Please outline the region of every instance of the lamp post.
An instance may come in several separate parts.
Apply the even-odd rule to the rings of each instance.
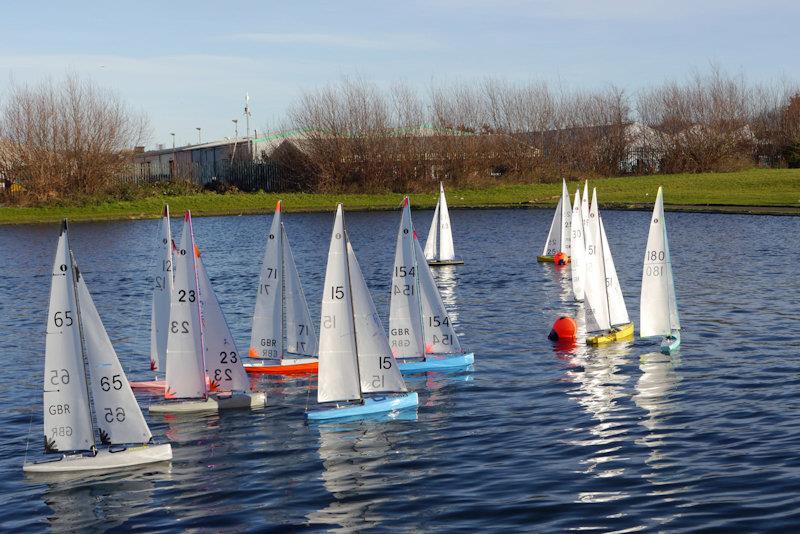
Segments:
[[[202,143],[201,142],[201,127],[196,127],[196,129],[198,132],[198,144]]]
[[[238,138],[238,119],[231,119],[234,124],[235,128],[235,132],[233,149],[231,157],[231,161],[233,161],[235,157],[236,150]]]

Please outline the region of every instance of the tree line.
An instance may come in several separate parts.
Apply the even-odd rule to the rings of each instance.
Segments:
[[[297,149],[278,155],[286,165],[314,178],[312,188],[325,191],[376,190],[410,191],[433,188],[440,178],[466,185],[477,185],[493,181],[552,180],[575,176],[608,176],[631,173],[727,171],[759,164],[773,166],[800,166],[800,95],[796,86],[786,83],[755,83],[713,67],[682,80],[669,81],[631,93],[613,85],[597,89],[572,90],[540,81],[521,83],[489,78],[476,82],[435,85],[421,92],[402,82],[385,89],[362,79],[346,78],[329,86],[303,94],[289,111],[287,126],[305,133],[295,144]]]
[[[324,87],[302,93],[287,112],[284,127],[300,133],[266,156],[285,170],[284,183],[301,184],[309,191],[417,191],[434,189],[439,179],[465,186],[514,181],[547,181],[573,177],[609,176],[630,173],[726,171],[756,165],[800,167],[800,90],[788,82],[755,83],[713,67],[679,80],[666,81],[632,93],[614,85],[591,89],[572,89],[542,81],[513,82],[491,77],[472,82],[434,84],[423,91],[401,81],[386,87],[361,79],[346,78]],[[24,193],[13,198],[19,201],[44,203],[77,196],[98,195],[119,196],[125,176],[130,174],[134,147],[145,145],[151,135],[147,116],[132,109],[119,96],[75,75],[67,75],[64,79],[31,85],[12,84],[0,103],[0,188]]]

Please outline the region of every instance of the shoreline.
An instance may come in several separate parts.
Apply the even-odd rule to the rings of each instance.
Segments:
[[[665,204],[664,208],[666,212],[767,216],[800,216],[800,206],[738,205],[704,204]],[[60,215],[55,214],[38,218],[19,221],[0,219],[0,226],[51,224],[59,222],[66,217],[72,222],[102,222],[147,220],[160,219],[160,211],[119,214],[110,214],[106,215],[88,214],[86,216]],[[514,203],[463,205],[448,206],[450,210],[533,209],[553,210],[556,203],[542,203],[522,202]],[[192,211],[192,217],[226,217],[273,214],[274,206],[261,208],[238,210],[214,210]],[[625,203],[612,202],[599,204],[602,211],[652,211],[652,205],[641,203]],[[320,206],[291,208],[284,206],[283,211],[287,213],[333,213],[336,206]],[[345,209],[349,212],[381,212],[398,210],[400,206],[353,206],[349,207],[345,203]],[[423,205],[414,208],[418,211],[434,210],[434,206]],[[183,218],[182,211],[171,211],[173,219]],[[70,211],[80,208],[69,208]]]
[[[589,188],[597,188],[600,209],[650,211],[658,186],[663,186],[665,195],[665,210],[673,212],[800,216],[800,169],[755,169],[725,173],[675,174],[602,178],[589,180]],[[127,200],[99,199],[92,204],[30,207],[0,206],[0,225],[52,223],[65,218],[75,221],[103,221],[153,219],[158,218],[165,203],[169,204],[173,214],[179,215],[187,208],[197,217],[271,214],[278,199],[282,200],[284,210],[289,213],[333,212],[340,201],[349,212],[398,210],[405,195],[398,193],[290,193],[240,192],[221,194],[206,191],[177,195],[158,194]],[[561,195],[561,183],[499,183],[476,188],[446,188],[449,209],[554,209]],[[438,199],[437,192],[411,194],[412,208],[417,209],[434,209]],[[574,179],[566,183],[572,193],[585,182]]]

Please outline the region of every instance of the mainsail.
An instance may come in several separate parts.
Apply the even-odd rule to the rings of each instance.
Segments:
[[[587,328],[589,332],[609,329],[613,326],[628,323],[629,319],[614,263],[598,207],[596,189],[593,192],[592,202],[589,215],[589,225],[586,229],[585,235],[587,239],[587,261],[586,266],[587,278],[585,290],[586,301],[588,305],[586,314]]]
[[[347,240],[344,227],[343,213],[341,203],[337,208],[329,249],[321,310],[319,349],[318,386],[317,397],[319,403],[360,399],[361,395],[357,355],[357,350],[347,249]]]
[[[454,245],[453,241],[451,225],[443,184],[440,181],[439,216],[439,260],[447,261],[455,259]]]
[[[425,349],[423,335],[418,276],[419,268],[417,260],[417,253],[408,197],[405,197],[397,238],[391,288],[389,323],[390,329],[390,345],[395,356],[403,358],[424,356]]]
[[[644,261],[640,303],[640,337],[662,336],[671,334],[673,330],[680,330],[680,325],[675,294],[669,246],[663,204],[663,189],[659,187],[651,219]]]
[[[276,359],[281,358],[283,335],[283,262],[281,222],[281,202],[278,201],[272,221],[261,268],[258,290],[252,324],[249,356]]]
[[[165,398],[195,398],[206,397],[206,388],[200,315],[200,305],[194,249],[195,249],[190,212],[187,210],[184,219],[180,248],[175,249],[175,284],[171,307],[167,354]]]
[[[150,360],[151,370],[163,372],[166,368],[166,355],[169,326],[170,305],[174,286],[173,271],[172,241],[168,206],[164,205],[160,227],[158,263],[154,275],[153,292],[151,312],[151,353]]]
[[[66,220],[62,225],[53,267],[45,346],[45,360],[43,393],[45,452],[89,449],[95,444],[86,379],[75,285],[75,274],[68,241]]]
[[[571,259],[570,266],[572,287],[575,300],[580,301],[584,300],[585,266],[585,251],[584,224],[581,212],[581,206],[580,189],[578,188],[575,193],[575,197],[571,214]]]
[[[566,182],[562,179],[562,192],[557,205],[550,227],[542,255],[545,256],[552,256],[561,251],[570,256],[570,245],[571,207]]]

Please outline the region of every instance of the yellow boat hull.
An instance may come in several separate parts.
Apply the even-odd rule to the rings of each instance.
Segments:
[[[586,340],[587,345],[591,345],[596,346],[614,342],[627,340],[633,338],[634,330],[633,323],[629,323],[612,328],[608,333],[606,333],[589,337]]]
[[[537,262],[544,263],[554,263],[554,256],[537,256]],[[571,258],[567,256],[567,263],[571,263]]]

